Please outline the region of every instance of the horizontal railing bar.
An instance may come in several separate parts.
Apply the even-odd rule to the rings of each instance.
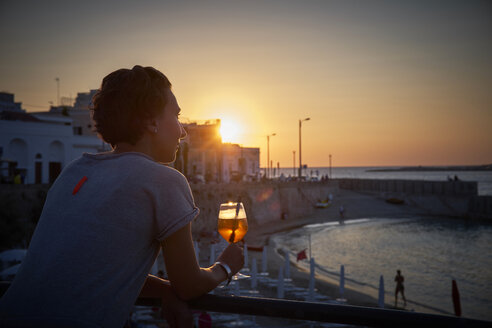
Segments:
[[[208,294],[188,302],[191,308],[204,311],[264,316],[303,320],[358,325],[374,327],[487,327],[492,327],[492,322],[444,315],[429,314],[416,312],[334,304],[263,298],[234,296],[220,296]],[[139,299],[137,304],[158,305],[158,300]]]
[[[233,296],[220,296],[209,294],[188,302],[192,309],[214,312],[244,314],[302,320],[348,324],[377,327],[492,327],[492,322],[480,320],[442,315],[365,307],[346,305],[264,298]],[[154,306],[160,306],[160,299],[151,299],[139,298],[135,305]],[[0,298],[10,286],[10,282],[0,282]]]

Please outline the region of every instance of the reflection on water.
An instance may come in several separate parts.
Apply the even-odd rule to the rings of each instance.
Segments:
[[[337,272],[341,264],[345,265],[346,278],[377,288],[380,274],[384,275],[386,291],[393,295],[395,285],[394,280],[397,268],[401,270],[405,278],[405,294],[407,299],[449,312],[453,311],[451,295],[451,280],[456,279],[460,291],[463,316],[492,320],[492,252],[492,226],[469,224],[461,220],[428,218],[424,219],[379,219],[346,221],[344,225],[334,222],[321,225],[312,225],[280,236],[277,241],[294,251],[301,250],[307,246],[307,234],[312,233],[312,252],[317,262],[329,272]],[[387,295],[386,302],[395,302],[392,296]]]

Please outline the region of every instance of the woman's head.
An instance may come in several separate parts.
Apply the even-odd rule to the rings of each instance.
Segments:
[[[174,161],[180,140],[187,135],[178,119],[180,108],[174,95],[171,91],[171,84],[164,74],[151,67],[134,66],[133,69],[121,69],[109,74],[104,78],[100,89],[93,98],[93,118],[96,130],[103,140],[120,149],[124,144],[127,151],[137,151],[144,152],[158,161],[167,163]]]
[[[131,69],[119,69],[109,74],[103,79],[101,87],[93,98],[92,114],[96,130],[103,140],[113,145],[123,142],[135,145],[145,132],[150,121],[161,114],[169,101],[169,92],[171,84],[165,75],[151,67],[144,67],[136,65]]]

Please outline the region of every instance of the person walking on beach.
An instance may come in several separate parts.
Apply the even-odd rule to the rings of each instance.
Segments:
[[[403,281],[404,283],[404,278],[401,274],[401,270],[397,270],[397,274],[395,277],[394,281],[396,282],[395,295],[395,307],[397,307],[397,305],[398,293],[400,292],[402,296],[404,302],[404,306],[406,306],[406,299],[404,293],[404,288]]]
[[[340,205],[339,211],[340,215],[340,218],[343,219],[344,219],[345,211],[345,209],[343,205]]]
[[[219,256],[215,264],[207,268],[201,268],[196,259],[191,232],[191,222],[199,214],[188,181],[180,172],[163,164],[173,162],[181,139],[187,135],[178,118],[180,110],[166,75],[151,67],[135,66],[131,69],[120,69],[107,75],[93,99],[92,112],[96,130],[101,138],[112,146],[112,151],[95,154],[84,154],[65,167],[50,189],[41,215],[25,258],[14,280],[0,301],[0,327],[123,327],[138,297],[161,299],[163,314],[171,327],[193,327],[192,313],[184,301],[198,297],[210,291],[239,271],[244,263],[243,250],[235,244],[230,244]],[[162,248],[169,281],[148,274]]]

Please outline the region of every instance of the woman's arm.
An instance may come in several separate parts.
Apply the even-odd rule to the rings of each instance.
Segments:
[[[173,289],[178,297],[183,300],[189,300],[202,295],[212,290],[223,281],[227,279],[227,275],[224,269],[218,265],[214,265],[208,268],[200,268],[196,258],[191,233],[191,222],[164,240],[162,244],[167,273]],[[216,260],[226,263],[230,267],[233,274],[239,271],[244,264],[244,259],[242,249],[234,244],[230,244]]]
[[[144,298],[160,298],[162,303],[161,314],[167,320],[170,327],[193,327],[193,319],[192,312],[184,301],[178,299],[171,287],[170,282],[152,275],[148,275],[140,293],[139,297]]]

